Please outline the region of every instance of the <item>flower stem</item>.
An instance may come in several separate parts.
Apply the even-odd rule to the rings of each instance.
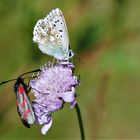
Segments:
[[[78,105],[77,103],[75,106],[75,109],[76,111],[79,124],[80,131],[81,135],[81,140],[85,140],[84,128],[83,125],[82,118],[79,106]]]

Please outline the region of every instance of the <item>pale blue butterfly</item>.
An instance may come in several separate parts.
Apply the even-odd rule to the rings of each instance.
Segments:
[[[63,15],[60,9],[57,8],[57,9],[51,11],[44,19],[40,19],[36,24],[34,28],[33,35],[33,41],[37,43],[40,50],[44,53],[50,55],[59,60],[67,60],[74,56],[73,51],[69,49],[69,38],[66,23]]]

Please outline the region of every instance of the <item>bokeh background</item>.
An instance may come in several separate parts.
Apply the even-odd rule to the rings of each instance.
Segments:
[[[32,40],[32,34],[34,26],[38,19],[42,18],[53,9],[58,7],[62,10],[65,17],[69,32],[71,48],[75,53],[75,57],[71,60],[75,63],[75,75],[80,75],[81,79],[81,85],[77,89],[77,97],[78,103],[81,109],[85,131],[86,138],[94,140],[103,139],[140,139],[140,55],[140,0],[27,0],[0,0],[0,81],[14,78],[27,71],[36,69],[48,61],[52,61],[52,57],[42,54]],[[32,139],[36,140],[55,139],[71,139],[75,140],[80,139],[79,127],[75,110],[71,110],[68,104],[65,105],[65,108],[60,111],[53,114],[53,124],[46,136],[42,136],[40,133],[41,126],[35,125],[30,129],[25,128],[22,124],[16,111],[16,107],[15,96],[13,90],[13,82],[2,86],[0,86],[0,140],[21,140]]]

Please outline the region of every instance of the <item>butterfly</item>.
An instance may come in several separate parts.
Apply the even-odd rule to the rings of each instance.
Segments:
[[[28,128],[30,128],[30,125],[35,123],[35,117],[34,112],[32,106],[32,102],[29,97],[28,94],[29,90],[28,89],[29,86],[27,86],[22,77],[22,76],[26,74],[40,71],[40,69],[36,69],[38,70],[32,70],[34,71],[27,72],[19,76],[18,78],[5,81],[1,82],[0,85],[7,83],[11,81],[17,80],[16,81],[14,85],[14,90],[16,97],[16,103],[18,115],[19,115],[21,120],[25,127],[26,126]]]
[[[44,53],[54,57],[55,58],[59,60],[68,60],[73,57],[74,54],[72,50],[70,50],[70,48],[68,32],[65,20],[63,15],[60,9],[57,8],[53,10],[43,19],[38,20],[34,28],[33,35],[33,41],[38,44],[39,49]]]

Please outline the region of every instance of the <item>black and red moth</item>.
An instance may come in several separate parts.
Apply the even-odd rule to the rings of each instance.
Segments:
[[[31,123],[32,124],[34,124],[35,120],[35,117],[34,112],[32,108],[32,102],[29,97],[28,94],[28,93],[30,89],[30,87],[25,84],[27,83],[25,83],[23,78],[21,77],[26,74],[36,72],[41,70],[39,69],[33,71],[27,72],[21,75],[16,79],[14,79],[2,82],[0,84],[1,85],[8,82],[15,80],[16,80],[16,81],[14,85],[14,91],[16,95],[16,99],[17,111],[20,117],[22,122],[24,125],[25,126],[28,128],[30,128]]]
[[[27,86],[24,82],[23,78],[19,77],[18,77],[16,82],[14,86],[14,90],[16,95],[16,100],[17,110],[20,117],[24,125],[28,128],[30,128],[30,124],[33,124],[35,122],[35,118],[34,113],[32,108],[30,99],[28,95]]]

